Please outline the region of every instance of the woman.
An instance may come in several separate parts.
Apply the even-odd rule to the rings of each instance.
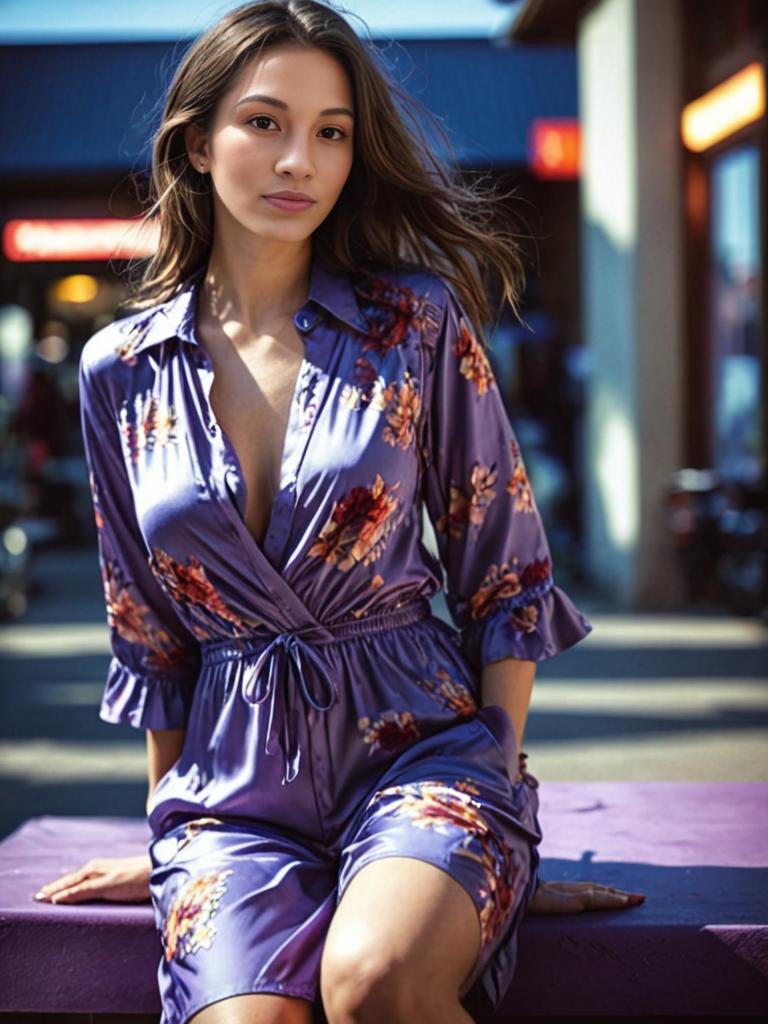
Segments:
[[[630,894],[592,883],[538,883],[538,784],[520,751],[536,664],[581,640],[593,628],[554,582],[547,539],[477,326],[490,319],[483,272],[497,271],[505,300],[515,309],[522,265],[515,244],[488,217],[494,196],[451,180],[417,128],[407,129],[393,99],[407,102],[342,16],[316,0],[265,0],[235,9],[195,42],[175,73],[153,150],[154,207],[162,226],[158,250],[147,266],[132,314],[102,329],[86,344],[81,361],[82,417],[113,650],[100,716],[147,730],[149,759],[149,857],[97,860],[45,887],[56,902],[151,898],[164,949],[158,972],[165,1024],[220,1021],[305,1022],[319,994],[328,1020],[465,1021],[498,1005],[515,971],[517,929],[524,913],[627,907]],[[443,583],[443,569],[456,630],[431,614],[429,600]],[[432,522],[437,553],[421,542],[423,508]]]

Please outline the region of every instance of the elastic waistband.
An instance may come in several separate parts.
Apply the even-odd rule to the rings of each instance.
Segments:
[[[355,620],[334,624],[321,624],[320,628],[328,637],[323,643],[334,643],[365,634],[373,634],[414,623],[432,616],[430,601],[420,598],[401,607]],[[243,657],[261,648],[275,636],[293,632],[292,630],[257,630],[239,638],[227,638],[217,641],[202,641],[200,646],[202,664],[217,663]],[[302,637],[302,629],[296,629],[296,636]]]

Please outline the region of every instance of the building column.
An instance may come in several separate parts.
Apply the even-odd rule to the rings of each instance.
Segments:
[[[683,324],[682,232],[683,224],[679,115],[682,105],[681,26],[678,0],[599,0],[580,20],[578,32],[580,115],[582,130],[582,175],[581,179],[583,335],[591,357],[583,441],[585,484],[585,558],[590,576],[617,608],[671,608],[681,601],[682,589],[673,543],[666,526],[665,496],[672,472],[682,466]]]

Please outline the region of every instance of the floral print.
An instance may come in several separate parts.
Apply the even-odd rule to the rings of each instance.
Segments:
[[[513,458],[513,473],[508,479],[506,487],[507,493],[514,497],[514,511],[529,514],[536,513],[536,506],[534,496],[526,472],[519,445],[516,439],[512,438],[510,442],[510,448]]]
[[[517,851],[513,851],[491,831],[487,830],[477,837],[480,849],[479,853],[467,848],[458,851],[459,855],[471,858],[479,862],[485,872],[485,884],[479,888],[479,895],[484,901],[480,914],[481,934],[481,948],[491,942],[501,931],[516,903],[517,897],[525,881],[522,859]]]
[[[460,316],[459,323],[459,331],[453,346],[453,353],[460,358],[459,370],[462,375],[474,383],[479,395],[484,394],[495,386],[495,381],[490,363],[485,351],[465,319]]]
[[[213,919],[227,888],[227,878],[233,873],[233,869],[217,870],[190,879],[184,884],[171,905],[163,930],[163,941],[165,960],[182,959],[203,949],[210,950],[217,931]]]
[[[468,523],[479,528],[483,525],[487,509],[496,496],[495,486],[497,475],[495,468],[484,465],[475,464],[472,469],[468,493],[452,483],[450,490],[450,501],[447,513],[438,517],[435,526],[438,531],[446,532],[452,537],[457,538],[463,536]]]
[[[165,406],[153,395],[148,392],[142,396],[137,396],[133,404],[134,422],[129,421],[128,402],[122,405],[120,415],[120,425],[126,447],[132,462],[137,462],[143,450],[179,442],[176,430],[176,415],[173,406]]]
[[[118,330],[122,338],[114,348],[115,354],[120,361],[130,366],[135,366],[137,362],[135,351],[145,338],[154,320],[154,313],[150,312],[138,319],[130,319],[118,325]]]
[[[223,824],[222,819],[210,816],[193,819],[184,823],[182,833],[177,842],[177,854],[203,831],[205,827],[213,825],[219,825]]]
[[[420,397],[415,387],[411,374],[407,372],[405,381],[401,386],[391,385],[389,390],[390,407],[386,415],[387,425],[383,430],[382,436],[385,442],[394,447],[398,446],[403,449],[409,448],[415,441],[416,424],[418,420],[420,409]]]
[[[340,404],[351,411],[367,408],[377,409],[385,413],[386,424],[382,430],[382,439],[388,444],[405,450],[415,444],[417,425],[421,408],[421,399],[416,381],[409,369],[405,371],[403,383],[392,381],[388,385],[367,359],[360,357],[356,362],[357,383],[344,385],[339,400]]]
[[[101,531],[104,526],[104,519],[101,510],[99,499],[98,488],[93,470],[88,470],[88,478],[91,495],[94,515],[94,520],[97,531]]]
[[[463,683],[453,679],[447,669],[441,667],[435,670],[432,679],[416,679],[417,685],[437,701],[449,709],[459,718],[470,718],[477,712],[477,703],[471,690]]]
[[[152,624],[148,607],[135,600],[124,580],[119,562],[105,557],[101,564],[101,573],[108,624],[118,635],[131,644],[139,645],[143,652],[143,663],[148,668],[163,670],[188,664],[188,653],[182,645],[170,635],[168,631]]]
[[[185,562],[178,561],[158,547],[153,547],[149,559],[151,570],[171,599],[188,609],[193,622],[191,629],[201,641],[216,635],[217,628],[234,637],[246,635],[261,624],[255,620],[242,618],[229,608],[216,588],[207,577],[205,568],[194,555]]]
[[[378,718],[362,717],[358,719],[358,728],[363,732],[363,741],[370,746],[369,755],[378,750],[389,751],[399,749],[418,739],[421,734],[414,716],[411,711],[399,712],[390,710],[382,713]]]
[[[325,524],[308,554],[335,565],[340,570],[347,571],[360,562],[367,565],[379,558],[382,553],[386,539],[398,522],[395,516],[400,503],[394,492],[400,485],[399,480],[389,487],[377,472],[374,482],[369,486],[354,487],[343,499],[335,504]]]
[[[355,361],[354,374],[355,384],[345,383],[340,394],[339,402],[344,407],[352,411],[368,407],[379,410],[385,410],[391,398],[391,393],[386,384],[384,377],[379,373],[374,365],[366,357],[358,357]]]
[[[440,309],[428,297],[407,286],[397,285],[381,276],[362,274],[355,276],[353,282],[366,324],[366,331],[362,347],[364,351],[372,349],[381,355],[393,348],[404,344],[411,329],[415,330],[420,337],[435,335],[439,326]]]
[[[499,602],[513,598],[519,598],[521,604],[529,594],[537,596],[535,592],[541,587],[546,587],[551,577],[550,562],[548,558],[543,560],[535,560],[524,566],[522,570],[517,567],[519,559],[515,559],[512,565],[506,562],[499,566],[495,564],[490,566],[480,586],[470,600],[471,618],[476,619],[487,616]],[[529,612],[522,617],[527,620]]]
[[[463,835],[457,855],[470,857],[482,866],[484,880],[478,891],[482,904],[481,915],[482,947],[486,945],[496,936],[515,903],[518,890],[524,881],[522,866],[515,858],[507,845],[488,825],[482,813],[482,803],[472,797],[478,788],[472,779],[465,779],[461,786],[450,786],[441,780],[408,783],[379,789],[368,804],[369,808],[382,799],[392,801],[391,814],[407,816],[414,827],[446,833],[456,830]]]

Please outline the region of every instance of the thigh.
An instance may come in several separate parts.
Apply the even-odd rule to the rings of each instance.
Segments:
[[[480,977],[491,1004],[497,1004],[513,976],[516,958],[516,930],[534,893],[539,858],[536,847],[541,839],[538,818],[537,780],[528,772],[522,781],[516,781],[517,763],[513,726],[501,708],[483,707],[476,716],[410,747],[385,773],[342,839],[338,901],[342,900],[353,879],[380,860],[396,857],[416,858],[439,869],[462,888],[474,907],[474,929],[466,921],[467,901],[456,900],[448,904],[447,916],[440,920],[440,906],[425,909],[427,917],[437,915],[437,933],[465,931],[463,949],[469,950],[476,935],[475,954],[468,976],[457,980],[461,999]],[[377,900],[378,916],[371,915],[371,927],[389,935],[401,928],[400,908],[420,898],[413,883],[406,890],[395,871],[389,877],[388,894]],[[345,918],[351,924],[353,914],[366,915],[365,905],[354,899],[348,906]],[[407,934],[413,941],[412,963],[419,961],[419,926]],[[439,893],[440,882],[429,883],[432,897]],[[454,961],[454,973],[463,958],[459,949]],[[452,889],[444,882],[446,896]],[[448,962],[438,966],[447,971]]]
[[[201,818],[179,825],[149,844],[153,867],[150,877],[150,892],[163,950],[157,973],[163,1009],[162,1024],[182,1024],[206,1006],[249,994],[268,994],[306,1001],[308,1009],[317,996],[322,947],[334,908],[337,867],[327,855],[297,838],[255,822]]]
[[[481,943],[481,929],[475,904],[466,888],[447,872],[428,861],[409,856],[389,855],[368,863],[347,883],[329,928],[321,965],[321,981],[324,1005],[342,987],[357,989],[357,997],[364,994],[361,990],[385,987],[394,1000],[400,992],[407,1004],[418,988],[432,1007],[444,996],[455,1002],[477,959]]]
[[[311,1024],[313,1018],[311,1005],[304,1000],[265,994],[249,994],[226,998],[208,1005],[188,1019],[187,1024]]]

